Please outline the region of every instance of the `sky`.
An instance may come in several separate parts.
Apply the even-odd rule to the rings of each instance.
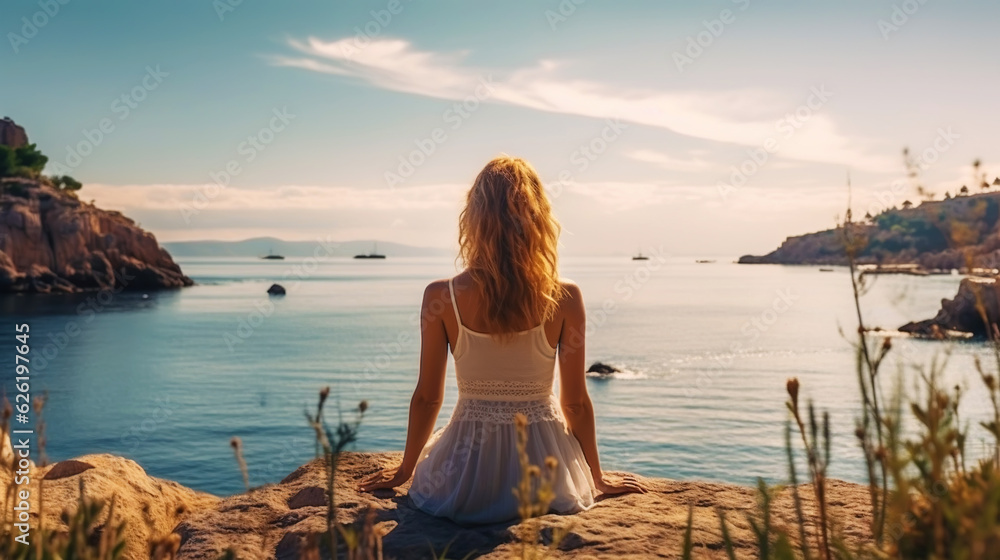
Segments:
[[[907,146],[921,168],[920,181],[939,197],[972,182],[971,162],[978,158],[992,175],[999,173],[996,98],[1000,85],[996,32],[1000,3],[984,1],[846,0],[840,2],[737,0],[700,1],[562,0],[487,2],[388,0],[350,2],[218,0],[151,2],[59,0],[7,0],[1,5],[0,112],[13,118],[50,159],[48,173],[70,174],[84,183],[81,198],[127,214],[164,241],[276,236],[286,239],[377,239],[431,247],[454,248],[463,196],[486,161],[502,153],[523,157],[537,167],[563,226],[563,254],[608,255],[655,249],[674,255],[738,255],[767,253],[787,237],[831,227],[850,204],[858,215],[920,198],[906,176],[901,150]]]

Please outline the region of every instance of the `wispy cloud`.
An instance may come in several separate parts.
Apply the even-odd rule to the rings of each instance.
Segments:
[[[312,220],[316,212],[341,215],[349,214],[356,218],[394,216],[409,216],[418,221],[429,214],[457,217],[469,186],[464,184],[444,184],[418,185],[394,189],[378,189],[351,187],[290,186],[261,189],[229,187],[221,191],[207,203],[200,205],[197,217],[189,225],[182,220],[181,210],[191,205],[194,198],[208,186],[192,184],[115,185],[87,184],[87,191],[99,207],[121,211],[130,216],[153,212],[160,216],[176,216],[177,228],[195,227],[223,216],[241,214],[245,216],[262,213],[309,216]],[[673,185],[663,181],[573,182],[561,186],[559,194],[554,197],[557,214],[563,198],[568,206],[575,205],[568,199],[586,200],[609,212],[625,212],[681,199],[700,198],[712,199],[716,196],[714,186]]]
[[[272,64],[354,78],[375,87],[416,95],[459,101],[471,95],[484,81],[491,83],[494,90],[488,101],[549,112],[604,119],[615,118],[688,136],[726,143],[755,147],[760,146],[769,138],[784,139],[778,121],[801,107],[815,84],[803,84],[800,100],[793,95],[757,90],[723,91],[664,91],[622,88],[597,81],[565,77],[563,63],[544,59],[535,66],[505,72],[497,69],[477,68],[464,64],[468,52],[442,53],[418,50],[407,41],[399,39],[374,39],[363,49],[356,49],[351,38],[328,41],[309,36],[305,41],[292,39],[287,43],[297,54],[268,57]],[[884,157],[874,154],[858,141],[843,136],[826,108],[814,113],[781,147],[779,155],[791,159],[842,164],[871,169],[883,169],[890,164]]]
[[[374,212],[394,210],[425,210],[435,208],[459,208],[469,185],[452,184],[416,186],[392,189],[378,189],[349,187],[297,186],[292,185],[263,189],[254,189],[230,187],[220,190],[211,185],[173,184],[117,186],[94,184],[87,186],[87,193],[100,207],[117,209],[176,210],[179,216],[182,209],[197,204],[196,208],[203,213],[226,210],[314,210],[318,209],[337,210],[362,210]],[[206,201],[196,197],[206,192],[218,193]]]
[[[681,157],[676,157],[669,154],[647,149],[628,151],[624,155],[630,159],[641,162],[651,164],[664,170],[687,172],[700,172],[714,169],[718,166],[703,157],[703,152],[688,151]]]
[[[86,193],[99,207],[123,212],[154,232],[160,240],[239,239],[264,235],[273,235],[288,239],[309,239],[319,235],[332,235],[338,239],[377,238],[431,246],[450,246],[455,227],[440,227],[457,217],[469,185],[449,184],[420,185],[386,189],[286,185],[272,188],[242,188],[231,186],[221,190],[213,185],[185,184],[114,185],[87,184]],[[184,211],[193,207],[198,211],[187,220]],[[205,193],[214,193],[206,203]]]
[[[626,212],[635,209],[658,205],[668,200],[680,198],[687,192],[706,191],[704,189],[670,186],[657,182],[615,182],[578,182],[568,183],[565,187],[568,193],[589,199],[595,203],[606,212]]]

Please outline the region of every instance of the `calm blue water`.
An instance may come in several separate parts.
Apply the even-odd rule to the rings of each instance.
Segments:
[[[402,450],[407,407],[417,374],[418,334],[415,319],[425,284],[457,272],[451,259],[397,259],[377,262],[331,259],[310,270],[300,260],[202,259],[179,263],[199,285],[177,292],[116,295],[88,306],[87,297],[21,296],[0,299],[0,333],[9,332],[6,354],[14,355],[14,321],[30,323],[35,389],[47,389],[48,454],[56,460],[98,451],[134,458],[153,474],[220,495],[240,491],[242,483],[228,440],[241,436],[253,485],[277,481],[313,455],[312,435],[302,413],[315,404],[318,388],[331,384],[345,411],[364,398],[370,402],[357,450]],[[852,349],[838,328],[851,333],[855,327],[847,270],[821,274],[815,267],[739,266],[726,261],[697,265],[690,259],[671,259],[664,265],[609,258],[563,259],[563,274],[582,286],[590,314],[587,360],[611,362],[626,371],[615,379],[590,379],[604,466],[656,476],[751,483],[758,475],[777,482],[787,477],[782,446],[786,378],[797,375],[803,383],[803,394],[831,412],[834,424],[834,476],[861,481],[863,466],[852,435],[857,398]],[[880,277],[863,301],[871,324],[890,328],[935,314],[941,298],[955,295],[958,277]],[[911,364],[923,365],[950,350],[950,382],[968,379],[967,420],[986,415],[987,400],[975,381],[971,356],[985,351],[980,344],[951,345],[896,338],[894,356],[885,373],[915,379]],[[440,422],[444,424],[457,396],[452,369]],[[277,280],[290,289],[287,297],[268,299],[264,290]],[[9,369],[3,387],[13,392]],[[981,445],[981,432],[974,432],[973,445]]]

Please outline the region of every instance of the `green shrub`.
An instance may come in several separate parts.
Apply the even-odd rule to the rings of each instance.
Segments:
[[[65,191],[79,191],[82,187],[82,183],[67,175],[60,176],[56,175],[49,178],[55,188]]]
[[[48,161],[48,157],[41,153],[37,148],[35,144],[30,144],[15,149],[15,155],[19,171],[28,172],[29,176],[36,177],[41,173]]]
[[[17,161],[14,150],[5,145],[0,145],[0,177],[7,177],[13,175],[17,167]]]

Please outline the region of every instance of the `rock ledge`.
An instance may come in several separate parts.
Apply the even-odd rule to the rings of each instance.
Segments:
[[[296,559],[301,542],[325,528],[325,498],[323,466],[318,460],[307,463],[279,482],[221,499],[187,489],[175,483],[152,478],[132,461],[108,455],[89,455],[62,468],[57,463],[46,472],[61,471],[57,480],[46,480],[46,504],[63,506],[75,503],[78,480],[84,477],[89,492],[105,498],[117,492],[120,510],[136,529],[128,537],[139,540],[151,533],[144,521],[154,511],[156,531],[173,530],[181,542],[178,560],[216,560],[224,550],[233,549],[238,559]],[[754,511],[757,496],[752,488],[726,484],[646,478],[650,492],[601,499],[592,509],[572,516],[548,515],[541,518],[544,526],[570,527],[554,558],[679,558],[690,506],[694,508],[693,540],[696,544],[695,558],[725,559],[716,508],[726,512],[738,558],[755,558],[757,553],[746,513]],[[357,492],[358,480],[379,468],[397,465],[400,453],[347,453],[342,459],[336,490],[340,522],[358,522],[372,508],[375,527],[384,534],[384,557],[398,559],[430,558],[431,549],[441,553],[448,547],[449,557],[509,558],[517,553],[517,523],[464,527],[414,510],[406,496],[407,487],[371,494]],[[850,545],[868,541],[870,516],[867,489],[860,485],[831,479],[828,490],[830,508]],[[786,489],[775,502],[775,525],[793,528],[794,511],[790,495]],[[810,486],[800,488],[807,515],[813,514]],[[136,542],[129,542],[128,559],[144,558]]]

